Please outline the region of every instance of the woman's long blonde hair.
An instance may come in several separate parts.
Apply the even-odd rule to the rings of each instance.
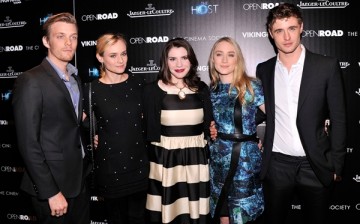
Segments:
[[[214,59],[215,49],[220,42],[227,42],[231,44],[234,48],[237,62],[235,68],[233,78],[229,90],[229,95],[234,87],[235,89],[236,87],[238,94],[237,96],[242,104],[246,104],[245,98],[245,94],[248,89],[252,97],[252,101],[254,98],[254,91],[252,87],[251,82],[254,78],[248,76],[246,69],[245,61],[241,50],[239,45],[233,38],[229,37],[222,37],[215,42],[211,50],[208,63],[209,63],[210,85],[211,89],[215,90],[220,82],[220,77],[215,67],[213,57]]]

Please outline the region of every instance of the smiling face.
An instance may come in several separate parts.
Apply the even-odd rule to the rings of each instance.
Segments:
[[[291,17],[280,19],[276,19],[272,26],[269,30],[269,32],[274,41],[277,48],[279,52],[279,54],[285,55],[294,53],[297,49],[301,49],[299,48],[301,41],[301,34],[303,30],[303,23],[299,23],[299,20],[295,17]]]
[[[122,40],[118,40],[118,41],[111,45],[106,47],[104,51],[102,56],[101,57],[98,53],[97,55],[97,59],[98,59],[100,63],[103,63],[103,65],[106,69],[105,70],[106,73],[112,72],[110,73],[120,74],[124,73],[125,70],[127,65],[128,58],[126,45]]]
[[[223,42],[218,43],[214,50],[213,56],[212,61],[213,59],[214,66],[219,75],[220,79],[224,82],[231,82],[232,78],[233,78],[234,72],[236,66],[237,60],[235,48],[233,45],[226,41],[221,41]]]
[[[191,64],[188,57],[188,53],[186,49],[182,47],[174,47],[169,50],[169,51],[167,59],[167,63],[171,74],[171,80],[173,83],[177,83],[178,81],[183,79],[188,73],[191,67]]]

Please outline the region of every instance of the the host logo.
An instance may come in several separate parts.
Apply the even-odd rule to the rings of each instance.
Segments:
[[[191,14],[200,15],[204,15],[208,14],[217,13],[217,7],[220,5],[210,5],[206,2],[201,2],[199,5],[195,6],[191,6]]]
[[[116,19],[118,18],[118,14],[114,12],[115,13],[107,13],[92,15],[93,14],[87,15],[82,15],[81,18],[82,21],[88,21],[103,20],[107,20]]]
[[[163,43],[168,41],[169,39],[169,37],[167,36],[161,36],[157,37],[138,37],[130,38],[129,42],[132,44],[140,44],[147,43],[145,44],[156,43]]]
[[[316,2],[304,2],[300,1],[300,2],[297,6],[303,9],[307,9],[322,8],[344,8],[348,6],[350,4],[347,2],[331,2],[328,0],[319,0]]]
[[[13,22],[8,15],[7,17],[6,15],[6,18],[3,23],[0,23],[0,29],[11,28],[16,28],[25,26],[27,23],[24,21],[19,21]]]
[[[89,70],[89,77],[96,78],[98,78],[100,75],[100,73],[98,69],[94,67],[93,68],[89,68],[88,72]]]
[[[127,15],[131,18],[152,17],[157,16],[168,16],[175,12],[174,11],[173,9],[165,9],[159,10],[155,9],[151,3],[144,9],[146,10],[142,11],[129,11],[129,13]]]
[[[1,97],[2,101],[9,101],[12,93],[12,90],[8,90],[8,91],[1,93]]]
[[[48,19],[48,18],[52,16],[52,14],[50,13],[48,14],[46,14],[48,15],[42,18],[40,18],[40,25],[43,25]]]
[[[316,31],[312,30],[303,30],[302,37],[339,37],[343,36],[344,32],[341,30],[320,30]]]
[[[280,4],[281,3],[247,3],[243,5],[243,9],[246,10],[257,10],[259,9],[264,10],[271,9]]]

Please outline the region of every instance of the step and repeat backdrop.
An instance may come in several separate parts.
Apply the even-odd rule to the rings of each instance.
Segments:
[[[137,75],[146,77],[148,81],[155,80],[159,69],[159,60],[162,48],[165,42],[175,37],[184,37],[192,44],[199,60],[198,71],[203,81],[209,82],[207,61],[211,47],[218,38],[225,36],[235,37],[242,49],[246,60],[248,73],[254,76],[257,64],[275,55],[274,49],[269,40],[265,25],[266,17],[269,10],[281,2],[276,1],[242,0],[211,0],[207,1],[195,0],[138,0],[134,1],[102,0],[0,0],[0,177],[0,223],[38,223],[28,198],[18,189],[24,170],[24,165],[18,153],[11,104],[13,83],[22,72],[40,63],[47,53],[41,41],[41,26],[50,15],[65,11],[75,14],[79,27],[79,42],[77,52],[73,62],[78,68],[83,82],[89,82],[99,76],[99,64],[95,57],[96,38],[103,33],[110,31],[123,33],[127,37],[129,58],[128,70]],[[304,1],[288,1],[296,4],[302,9],[304,18],[303,44],[312,51],[339,58],[345,82],[348,111],[348,128],[346,164],[342,181],[336,185],[329,209],[332,223],[358,223],[360,219],[360,60],[360,27],[359,0],[306,0]],[[103,199],[94,192],[91,196],[91,223],[102,224],[107,223],[103,210]],[[298,218],[302,208],[294,197],[288,224],[301,223]]]

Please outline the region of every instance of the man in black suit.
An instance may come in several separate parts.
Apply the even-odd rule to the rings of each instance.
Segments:
[[[62,13],[52,16],[43,24],[44,35],[42,39],[44,45],[48,50],[48,54],[41,64],[21,74],[15,82],[13,100],[14,117],[18,141],[18,148],[25,164],[26,169],[20,188],[32,196],[32,202],[37,216],[40,223],[86,224],[90,223],[89,216],[89,208],[90,198],[86,190],[84,180],[87,172],[84,166],[84,152],[81,141],[80,126],[82,118],[82,98],[81,83],[77,74],[77,69],[69,63],[73,58],[76,50],[78,39],[78,27],[74,16],[68,13]]]
[[[301,43],[301,34],[303,30],[303,22],[300,10],[293,4],[284,3],[270,10],[267,19],[267,28],[278,52],[277,56],[257,65],[257,77],[262,80],[265,98],[266,118],[266,126],[261,177],[263,181],[265,200],[265,223],[270,224],[281,224],[285,222],[294,195],[297,194],[300,201],[304,217],[303,223],[325,223],[331,187],[335,181],[341,180],[341,173],[343,169],[345,155],[346,123],[345,102],[341,68],[337,59],[313,53],[306,49]],[[323,127],[327,117],[331,122],[331,130],[328,136]]]

